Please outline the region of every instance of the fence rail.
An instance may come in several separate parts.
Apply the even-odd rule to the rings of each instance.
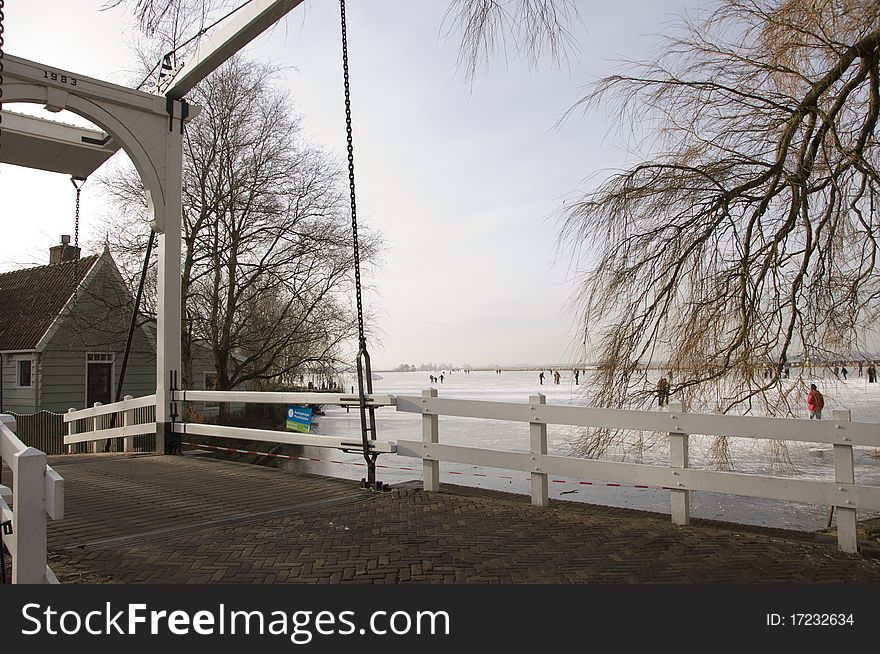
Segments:
[[[689,413],[682,411],[659,412],[655,411],[610,409],[589,407],[548,405],[535,402],[519,403],[450,399],[436,397],[396,396],[397,411],[423,414],[478,418],[509,421],[657,432],[678,432],[692,434],[852,445],[877,446],[880,442],[880,424],[853,422],[846,420],[818,420]]]
[[[9,535],[5,529],[0,530],[0,539],[12,556],[12,583],[59,583],[47,564],[47,517],[56,520],[62,520],[64,513],[64,480],[46,462],[46,454],[22,442],[15,434],[16,422],[12,416],[0,414],[0,456],[12,469],[13,489],[0,485],[0,523],[11,523],[12,531]]]
[[[221,391],[201,391],[179,390],[174,392],[174,400],[186,402],[212,402],[235,403],[264,404],[283,404],[351,406],[359,406],[360,399],[358,395],[346,394],[296,392]],[[376,407],[383,406],[395,406],[395,397],[391,395],[379,395],[375,394],[367,396],[367,405]]]
[[[544,506],[548,505],[548,482],[550,474],[638,485],[656,486],[670,491],[672,520],[680,525],[690,522],[690,493],[694,490],[834,506],[837,512],[838,546],[844,552],[857,553],[856,509],[880,510],[880,487],[854,483],[853,444],[880,447],[880,424],[851,422],[849,411],[835,411],[830,421],[694,414],[684,412],[680,403],[671,403],[666,412],[618,410],[546,405],[544,395],[530,396],[528,403],[489,402],[438,398],[436,389],[429,389],[420,396],[397,396],[397,411],[422,414],[422,441],[398,440],[397,454],[423,459],[424,488],[429,491],[439,490],[439,462],[451,462],[529,472],[532,476],[532,503]],[[834,481],[819,481],[717,471],[690,469],[688,457],[689,437],[694,434],[831,443],[834,448]],[[667,432],[670,449],[669,466],[614,462],[547,455],[547,424],[557,424],[639,431]],[[522,452],[464,447],[439,444],[439,419],[440,415],[524,422],[530,424],[530,452]]]
[[[156,428],[155,423],[155,394],[138,398],[127,396],[120,402],[104,405],[97,403],[91,408],[77,410],[72,408],[62,417],[67,426],[67,434],[63,436],[63,442],[67,447],[67,452],[72,453],[75,446],[82,447],[85,443],[90,452],[97,452],[98,441],[105,441],[105,447],[125,452],[152,451],[155,447]]]
[[[346,451],[362,451],[363,441],[356,437],[339,438],[327,435],[316,435],[301,433],[181,422],[174,424],[174,431],[181,434],[206,436],[229,439],[238,439],[274,443],[331,448]],[[350,407],[359,405],[359,396],[348,394],[285,392],[211,391],[174,391],[174,398],[179,401],[190,402],[221,402],[255,404],[329,405]],[[391,442],[368,440],[368,451],[379,454],[396,452],[396,445]],[[393,395],[372,395],[367,397],[367,404],[375,407],[392,406],[396,403]]]

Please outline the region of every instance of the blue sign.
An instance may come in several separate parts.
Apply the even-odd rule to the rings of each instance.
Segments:
[[[309,434],[312,420],[312,410],[309,408],[291,405],[287,409],[286,429]]]

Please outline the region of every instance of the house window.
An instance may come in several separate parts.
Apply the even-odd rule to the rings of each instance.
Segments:
[[[217,376],[216,372],[204,372],[204,389],[207,391],[217,391]],[[207,408],[218,407],[220,402],[205,402],[204,405]]]
[[[17,387],[22,388],[28,388],[32,387],[32,359],[24,359],[17,362]]]

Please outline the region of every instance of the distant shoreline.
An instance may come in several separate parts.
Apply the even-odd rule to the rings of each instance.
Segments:
[[[469,368],[440,368],[417,370],[411,370],[377,369],[372,371],[378,373],[405,373],[409,372],[418,373],[442,371],[463,372],[466,370],[472,372],[493,372],[499,370],[506,372],[528,372],[532,371],[537,372],[551,370],[575,370],[594,369],[598,366],[595,364],[580,364],[576,366],[570,364],[566,365],[538,366],[537,365],[501,367],[485,367],[485,366]]]

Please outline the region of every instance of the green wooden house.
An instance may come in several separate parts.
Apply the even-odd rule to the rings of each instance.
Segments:
[[[0,412],[32,413],[42,410],[60,412],[114,401],[134,301],[107,248],[102,254],[80,258],[79,249],[69,245],[69,237],[62,237],[62,243],[50,249],[50,264],[11,272],[0,275]],[[124,380],[123,395],[141,396],[155,393],[155,350],[143,327],[135,332]]]

